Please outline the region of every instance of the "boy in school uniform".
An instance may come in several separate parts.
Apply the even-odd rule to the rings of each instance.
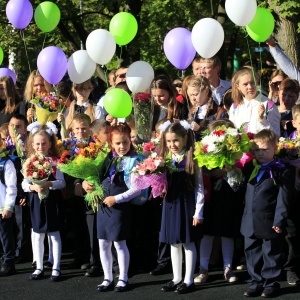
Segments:
[[[3,251],[2,264],[0,270],[0,277],[7,276],[11,275],[16,273],[14,260],[15,258],[15,245],[13,225],[13,219],[12,217],[16,198],[17,194],[17,186],[16,171],[13,162],[5,157],[4,158],[3,151],[0,160],[6,160],[4,164],[0,167],[4,169],[0,171],[4,173],[4,182],[0,181],[0,241],[2,244]],[[0,147],[2,144],[2,140],[0,140]]]
[[[245,253],[248,271],[250,278],[249,287],[243,296],[250,297],[261,296],[267,298],[273,297],[278,294],[280,286],[278,282],[282,269],[281,257],[284,240],[286,224],[288,203],[290,199],[294,181],[294,175],[291,169],[287,168],[284,164],[273,158],[277,149],[277,138],[274,132],[268,129],[264,129],[255,135],[254,140],[254,151],[256,159],[246,165],[243,171],[247,184],[245,199],[245,206],[241,224],[241,231],[245,240]],[[261,257],[263,260],[263,265],[260,271],[258,270]]]

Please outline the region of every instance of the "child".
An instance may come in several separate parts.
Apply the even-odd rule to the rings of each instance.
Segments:
[[[0,240],[2,245],[3,251],[2,262],[0,270],[0,277],[4,276],[8,276],[16,273],[14,260],[15,258],[15,244],[14,237],[13,220],[12,215],[14,207],[17,194],[17,184],[16,171],[13,162],[6,158],[2,157],[0,159],[1,160],[7,159],[3,167],[4,177],[4,182],[0,181]],[[2,140],[0,140],[0,146],[2,146]]]
[[[198,225],[203,222],[203,214],[204,194],[201,169],[198,168],[193,158],[193,147],[194,143],[193,134],[190,129],[190,125],[185,121],[171,124],[167,122],[168,127],[164,130],[161,141],[161,156],[171,163],[168,164],[169,173],[168,176],[169,187],[163,205],[162,220],[160,234],[160,242],[164,242],[171,245],[171,257],[173,272],[173,280],[165,284],[161,290],[165,292],[175,291],[180,294],[188,293],[195,289],[193,278],[197,254],[196,253],[195,241],[199,239],[200,234]],[[185,254],[185,276],[182,282],[182,247],[184,248]]]
[[[33,233],[35,235],[33,248],[34,256],[36,260],[36,270],[31,275],[29,279],[32,280],[37,280],[42,278],[44,274],[43,267],[44,244],[45,232],[49,235],[52,243],[53,251],[53,267],[50,279],[55,282],[60,280],[61,275],[60,268],[61,251],[60,222],[60,209],[62,198],[61,188],[62,190],[65,186],[65,181],[63,175],[56,166],[58,151],[56,144],[56,139],[57,127],[52,123],[48,122],[47,125],[41,126],[39,122],[35,122],[27,127],[31,132],[28,143],[28,156],[34,154],[51,157],[52,161],[52,173],[45,185],[42,187],[31,182],[26,179],[23,180],[22,185],[24,191],[29,193],[31,219],[32,223]],[[45,199],[41,201],[39,198],[37,193],[46,189],[50,189],[49,196]]]
[[[232,271],[232,264],[234,249],[234,238],[239,236],[240,223],[242,211],[243,197],[244,196],[240,190],[234,191],[224,178],[227,174],[226,169],[218,169],[208,170],[204,168],[202,169],[204,178],[209,180],[209,185],[206,186],[208,191],[206,195],[210,195],[204,206],[204,215],[203,230],[204,236],[200,243],[200,272],[194,279],[194,283],[197,284],[205,283],[208,278],[208,267],[213,248],[214,237],[217,237],[221,239],[222,247],[223,261],[224,277],[227,282],[234,283],[239,280]],[[220,126],[225,126],[228,128],[234,128],[234,124],[229,119],[222,119],[211,122],[208,127],[209,132],[211,132]]]
[[[99,142],[103,145],[105,145],[107,141],[107,138],[109,130],[110,123],[108,121],[100,120],[96,120],[92,122],[90,126],[91,135],[94,141],[98,141]]]
[[[292,110],[292,118],[293,118],[292,123],[293,127],[297,130],[295,130],[289,135],[289,137],[291,140],[295,140],[296,138],[300,138],[300,104],[296,104],[298,105],[293,106],[291,112]]]
[[[108,140],[113,151],[109,153],[103,167],[100,177],[105,193],[103,202],[99,204],[97,215],[97,233],[99,241],[100,257],[104,274],[104,281],[96,288],[100,292],[105,292],[113,289],[117,292],[123,292],[128,290],[128,282],[129,252],[125,241],[129,238],[131,215],[131,207],[130,200],[140,195],[140,191],[130,186],[130,172],[132,168],[142,157],[138,155],[134,152],[130,137],[130,128],[126,123],[109,127],[109,135]],[[117,284],[115,288],[112,271],[112,242],[116,248],[120,273]],[[83,181],[83,188],[88,192],[92,191],[93,186],[85,181]]]
[[[6,140],[7,136],[9,135],[8,128],[8,123],[5,123],[1,125],[0,130],[0,137],[2,141],[2,142]]]
[[[277,138],[275,133],[267,128],[254,135],[254,152],[256,160],[250,163],[246,164],[243,171],[247,182],[247,187],[245,199],[245,206],[241,226],[241,232],[245,240],[244,246],[248,272],[251,277],[248,290],[244,294],[244,296],[251,297],[260,295],[264,297],[272,297],[277,295],[280,287],[278,282],[281,272],[281,260],[282,250],[284,243],[284,231],[286,226],[287,208],[290,193],[293,189],[294,180],[289,169],[278,160],[274,160],[274,155],[277,149]],[[258,271],[260,259],[263,259],[263,265],[260,272]]]

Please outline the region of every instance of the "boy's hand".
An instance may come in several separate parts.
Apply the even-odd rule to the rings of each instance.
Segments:
[[[86,181],[83,181],[82,183],[82,187],[85,191],[87,193],[91,193],[94,189],[94,188],[93,184],[90,183]],[[76,186],[75,187],[76,189]]]
[[[282,231],[279,227],[275,226],[273,226],[272,229],[277,233],[281,233]]]
[[[203,223],[203,220],[202,219],[194,218],[193,219],[193,226],[195,226],[199,225]]]
[[[19,200],[19,205],[21,206],[25,206],[26,204],[26,198],[23,198]]]
[[[116,204],[116,201],[114,196],[109,196],[108,198],[107,196],[103,202],[105,204],[109,207],[110,207]]]
[[[12,216],[12,212],[7,210],[3,210],[2,213],[2,217],[3,219],[7,219],[11,217]]]
[[[265,108],[263,104],[260,104],[258,108],[258,117],[260,122],[261,122],[264,116],[265,110]]]

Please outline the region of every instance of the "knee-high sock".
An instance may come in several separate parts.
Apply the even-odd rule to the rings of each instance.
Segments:
[[[208,267],[211,254],[212,250],[213,242],[213,236],[205,235],[202,239],[200,243],[200,270],[208,270]]]
[[[53,265],[53,259],[54,261],[53,256],[53,248],[52,241],[50,237],[50,236],[49,232],[47,235],[48,239],[48,243],[49,251],[48,261],[52,263]]]
[[[51,241],[53,253],[53,268],[52,275],[57,276],[59,275],[59,272],[54,270],[60,270],[61,252],[62,248],[61,241],[60,232],[58,231],[54,231],[56,232],[52,232],[48,233],[48,236]]]
[[[197,252],[196,253],[196,248],[195,243],[184,243],[183,245],[185,252],[185,268],[186,266],[184,281],[187,285],[188,286],[192,284],[193,282],[193,276],[195,268]]]
[[[36,260],[34,250],[35,239],[35,235],[33,230],[31,227],[31,242],[32,248],[33,258],[32,262],[36,262]]]
[[[119,268],[119,272],[120,272],[119,276],[119,280],[124,280],[126,283],[128,280],[128,270],[129,266],[130,256],[128,248],[126,244],[126,240],[121,240],[123,241],[114,242],[114,245],[116,249],[117,253]],[[126,284],[124,282],[120,281],[116,284],[119,286],[125,286]]]
[[[110,281],[110,283],[113,279],[112,268],[112,261],[113,261],[111,248],[112,246],[112,242],[107,240],[101,239],[99,239],[99,242],[100,258],[104,274],[104,279],[106,279]],[[105,281],[103,281],[102,285],[108,286],[109,284],[109,282]]]
[[[221,238],[222,242],[222,250],[224,266],[224,270],[227,267],[232,267],[232,263],[234,248],[234,239],[232,238],[223,237]]]
[[[182,279],[182,244],[172,244],[171,247],[171,257],[173,273],[173,281],[175,284],[179,283]]]
[[[43,270],[43,265],[44,247],[44,243],[45,233],[40,233],[32,232],[32,233],[34,236],[34,246],[33,248],[34,256],[36,260],[36,269]],[[36,271],[34,273],[38,274],[42,271]]]

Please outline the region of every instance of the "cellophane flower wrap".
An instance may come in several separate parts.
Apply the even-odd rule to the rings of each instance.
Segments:
[[[153,99],[151,97],[150,93],[146,92],[139,92],[134,95],[133,105],[134,109],[135,127],[138,140],[139,143],[148,142],[151,140],[152,132],[153,115],[154,105]]]
[[[248,136],[243,129],[227,128],[224,126],[220,126],[210,133],[203,137],[201,141],[195,143],[195,147],[194,156],[197,161],[200,167],[206,166],[205,167],[210,170],[215,168],[219,168],[221,169],[225,166],[234,166],[234,165],[238,159],[242,158],[244,152],[248,152],[250,147],[249,143],[250,141]]]
[[[64,151],[61,156],[59,162],[57,166],[62,172],[67,174],[73,177],[85,180],[94,185],[94,190],[86,195],[85,199],[95,212],[97,210],[99,201],[102,201],[104,196],[103,189],[99,181],[99,172],[102,166],[108,151],[108,145],[103,146],[100,142],[89,142],[88,146],[82,147],[78,147],[83,145],[83,143],[78,142],[74,144],[70,143],[67,147],[71,148]]]
[[[35,107],[37,119],[41,124],[45,124],[48,122],[52,122],[56,120],[57,118],[58,113],[61,112],[65,104],[62,99],[61,99],[54,93],[42,93],[33,99],[29,102],[35,105]]]
[[[33,154],[28,158],[26,160],[22,167],[22,171],[24,178],[31,182],[35,184],[44,187],[52,171],[52,159],[49,157],[42,156],[37,154]],[[49,194],[49,190],[48,187],[45,191],[41,192],[38,193],[38,194],[40,201],[41,201],[47,198]]]
[[[157,153],[151,153],[146,159],[137,165],[132,169],[133,179],[133,186],[134,186],[141,190],[147,188],[152,187],[152,194],[154,198],[161,196],[167,191],[167,179],[165,169],[165,162],[163,158],[157,155]]]

